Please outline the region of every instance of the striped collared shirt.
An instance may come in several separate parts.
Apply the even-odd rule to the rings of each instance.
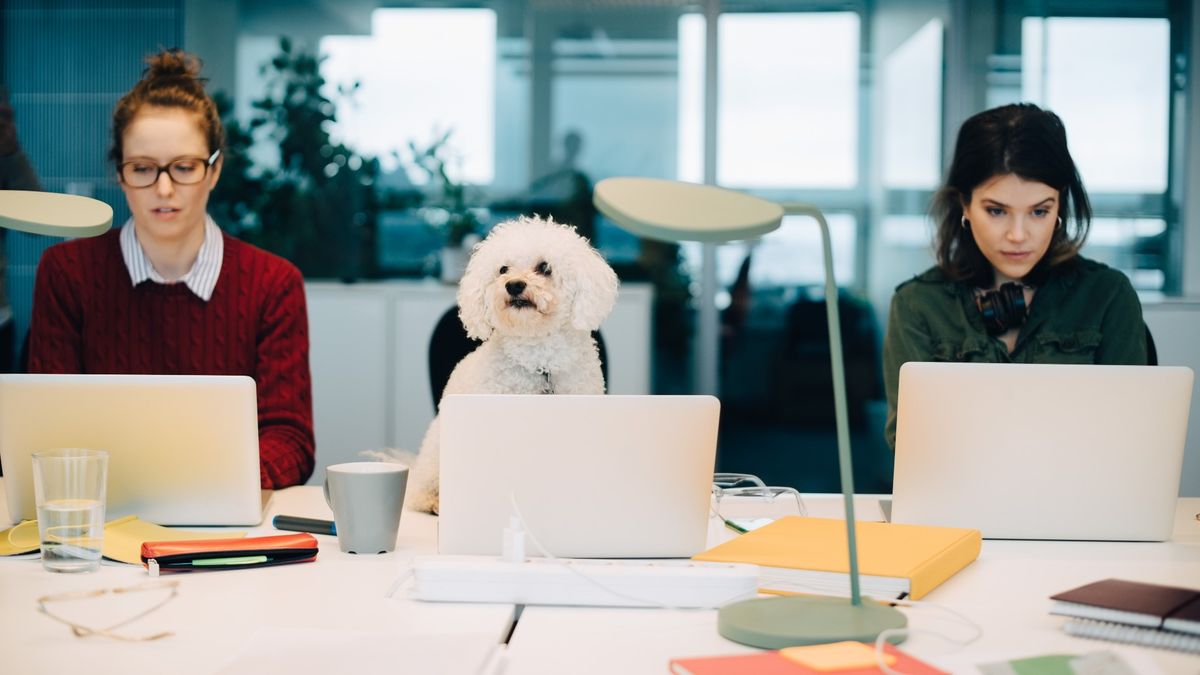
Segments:
[[[204,239],[192,268],[176,282],[183,282],[196,296],[207,302],[211,297],[217,283],[223,260],[224,246],[223,238],[220,230],[212,219],[206,215]],[[154,268],[137,239],[132,217],[123,226],[119,236],[122,255],[133,285],[136,286],[147,280],[160,284],[176,283],[165,280]]]

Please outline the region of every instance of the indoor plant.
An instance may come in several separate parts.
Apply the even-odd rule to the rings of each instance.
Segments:
[[[426,223],[443,236],[443,246],[440,253],[441,277],[446,282],[457,282],[464,270],[472,247],[479,239],[488,216],[487,209],[468,206],[468,186],[463,182],[452,177],[447,168],[451,151],[449,141],[452,131],[435,133],[434,140],[423,149],[410,140],[409,146],[415,167],[426,175],[430,191],[426,204],[419,211]]]
[[[218,98],[227,131],[223,176],[210,200],[210,210],[217,219],[245,239],[292,261],[308,277],[358,278],[370,274],[379,201],[374,185],[380,169],[376,158],[364,156],[331,138],[329,131],[336,122],[336,104],[324,93],[325,81],[320,72],[322,57],[294,47],[287,37],[280,38],[280,52],[261,68],[269,83],[266,94],[252,104],[256,112],[245,128],[234,119],[226,97]],[[278,164],[257,163],[248,152],[255,141],[278,143]],[[334,95],[339,98],[352,95],[358,84],[338,88]]]

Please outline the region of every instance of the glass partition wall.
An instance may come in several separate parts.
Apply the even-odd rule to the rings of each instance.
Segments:
[[[145,2],[147,15],[166,11],[178,36],[231,35],[228,54],[205,54],[205,42],[184,43],[217,69],[212,85],[231,98],[229,120],[252,135],[241,152],[254,171],[280,171],[280,135],[288,130],[265,118],[263,102],[281,86],[280,63],[292,78],[306,78],[298,53],[318,55],[314,68],[324,83],[301,101],[318,121],[307,132],[328,135],[325,179],[348,172],[372,186],[377,203],[361,224],[371,248],[358,277],[435,276],[451,220],[485,233],[488,226],[519,213],[540,213],[575,225],[601,249],[625,281],[654,285],[653,390],[658,393],[715,392],[723,402],[719,470],[757,473],[768,482],[808,490],[838,489],[821,267],[814,224],[792,217],[770,237],[711,248],[640,241],[595,213],[590,186],[608,176],[633,175],[711,182],[776,200],[813,202],[826,213],[832,229],[859,490],[890,491],[891,453],[884,444],[880,344],[893,287],[932,264],[927,210],[961,121],[986,107],[1026,99],[1061,113],[1098,217],[1085,253],[1123,270],[1146,295],[1178,294],[1182,279],[1183,126],[1196,111],[1187,109],[1190,3],[1183,0],[495,0],[479,2],[283,1],[221,4],[221,11],[201,11],[205,2]],[[0,5],[4,76],[27,149],[50,187],[71,179],[52,172],[57,151],[41,133],[36,111],[54,96],[26,76],[40,71],[18,34],[124,9],[129,2],[65,3],[8,2]],[[120,48],[87,53],[87,63],[127,73],[103,95],[108,101],[136,79],[145,45],[129,25],[105,37]],[[26,316],[34,262],[15,253],[8,274],[25,274],[13,311]],[[696,329],[706,307],[715,307],[716,345],[697,346]],[[715,384],[697,376],[697,357],[717,359]],[[87,108],[86,128],[106,128],[109,108]]]
[[[544,213],[578,226],[605,253],[624,280],[652,283],[656,291],[652,381],[656,393],[713,392],[723,400],[720,470],[756,473],[773,483],[820,491],[837,489],[833,415],[817,230],[797,217],[763,240],[704,247],[640,241],[597,214],[590,204],[590,185],[608,176],[633,175],[710,182],[781,201],[808,201],[825,210],[831,226],[842,319],[858,487],[865,491],[890,491],[891,455],[882,438],[884,412],[879,347],[894,286],[931,265],[929,202],[938,185],[959,122],[983,108],[1024,99],[1055,109],[1064,117],[1098,216],[1086,253],[1127,272],[1141,291],[1152,295],[1178,291],[1178,133],[1186,3],[932,0],[741,0],[614,2],[603,0],[511,0],[503,3],[376,6],[356,22],[370,31],[319,38],[328,87],[359,85],[338,106],[337,135],[382,159],[384,184],[429,195],[429,173],[416,169],[413,154],[443,137],[449,175],[466,187],[470,205],[486,210],[485,226],[518,213]],[[379,217],[378,273],[429,274],[439,245],[414,205],[403,203]],[[697,343],[698,322],[717,321],[718,343],[708,348]],[[717,382],[705,382],[696,369],[705,358],[716,358]]]

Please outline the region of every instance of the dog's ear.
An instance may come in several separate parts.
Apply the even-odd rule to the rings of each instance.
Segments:
[[[615,306],[619,283],[616,274],[599,252],[592,248],[583,237],[579,237],[583,245],[579,254],[573,257],[571,264],[575,287],[572,294],[571,317],[572,327],[578,330],[595,331]]]
[[[477,340],[488,340],[495,328],[490,321],[487,304],[490,300],[487,296],[486,289],[491,276],[491,265],[482,251],[483,243],[475,245],[458,289],[457,298],[460,319],[470,337]]]

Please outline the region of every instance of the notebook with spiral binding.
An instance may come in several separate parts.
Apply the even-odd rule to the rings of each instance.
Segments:
[[[1146,646],[1200,654],[1200,636],[1153,628],[1076,618],[1068,621],[1063,625],[1064,632],[1073,636]]]
[[[1050,613],[1070,617],[1063,625],[1064,632],[1074,636],[1196,653],[1200,653],[1200,590],[1108,578],[1051,596],[1054,603]]]

